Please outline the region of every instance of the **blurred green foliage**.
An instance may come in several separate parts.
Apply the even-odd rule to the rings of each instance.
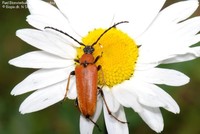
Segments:
[[[74,102],[70,100],[54,105],[41,111],[25,115],[21,115],[18,111],[20,104],[30,93],[26,94],[16,97],[10,95],[10,92],[15,85],[21,81],[34,70],[28,69],[22,69],[18,68],[8,65],[8,60],[23,54],[27,52],[35,49],[19,39],[15,35],[16,30],[18,29],[30,27],[25,20],[27,15],[30,14],[26,8],[13,9],[9,9],[4,7],[3,1],[1,1],[0,14],[0,27],[1,25],[0,34],[0,83],[0,134],[42,134],[46,133],[51,134],[56,134],[79,133],[79,113],[78,109],[74,106]],[[165,67],[172,68],[179,70],[183,72],[191,78],[190,83],[184,86],[180,87],[163,87],[177,102],[179,105],[181,110],[181,114],[175,115],[167,111],[162,109],[165,125],[164,132],[163,130],[162,134],[200,134],[200,90],[200,59],[192,61],[170,65],[166,65]],[[133,110],[129,109],[125,109],[127,118],[130,123],[129,126],[130,134],[155,134],[142,120]],[[102,127],[100,128],[104,128],[103,118],[102,114],[97,123]],[[176,1],[168,0],[166,4],[167,5]],[[194,15],[200,15],[200,11],[199,9]],[[99,133],[95,127],[95,133]],[[104,130],[102,133],[106,133]]]

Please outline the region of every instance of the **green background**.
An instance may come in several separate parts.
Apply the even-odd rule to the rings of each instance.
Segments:
[[[58,134],[79,133],[79,117],[80,113],[74,104],[74,101],[68,100],[62,103],[58,103],[41,111],[24,115],[22,115],[17,111],[21,103],[30,93],[29,93],[15,97],[10,95],[10,92],[15,85],[21,81],[32,72],[35,70],[18,68],[8,65],[8,60],[35,49],[24,42],[15,36],[15,31],[18,29],[31,27],[26,23],[26,17],[29,13],[27,9],[21,7],[18,9],[7,9],[1,0],[0,15],[0,134]],[[183,72],[191,78],[190,84],[180,87],[162,87],[176,100],[180,107],[181,113],[177,115],[171,113],[165,110],[161,109],[163,114],[165,126],[162,134],[200,134],[200,62],[200,58],[192,61],[170,65],[166,65],[165,67],[172,68]],[[130,134],[154,134],[155,132],[151,130],[133,110],[129,109],[125,109],[127,118],[130,123],[129,128]],[[101,133],[106,133],[102,114],[100,118],[97,122],[103,130]],[[168,0],[165,6],[169,5],[171,3],[175,2],[175,0]],[[200,15],[200,11],[199,8],[193,16]],[[93,133],[99,133],[96,127]]]

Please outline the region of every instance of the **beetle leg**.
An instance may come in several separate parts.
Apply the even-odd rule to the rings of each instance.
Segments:
[[[68,79],[66,90],[64,97],[63,101],[64,100],[67,98],[67,93],[69,89],[70,79],[71,75],[75,75],[75,71],[73,71],[69,74]]]
[[[85,118],[89,120],[97,127],[100,132],[102,131],[97,123],[92,120],[89,116],[85,116]]]
[[[75,102],[75,106],[78,107],[78,99],[76,97]]]
[[[100,58],[101,58],[103,53],[102,51],[101,55],[98,55],[95,59],[93,63],[94,65],[99,59]]]
[[[97,71],[101,70],[102,69],[101,65],[98,65],[97,67]]]
[[[91,119],[90,116],[86,115],[85,118],[89,120],[97,127],[100,132],[101,132],[101,130],[98,124]],[[78,98],[76,98],[75,101],[75,105],[79,110],[81,112],[78,106]]]
[[[118,119],[118,118],[113,115],[108,106],[106,102],[102,88],[100,88],[98,87],[100,95],[102,96],[103,100],[109,115],[112,116],[115,120],[120,121],[118,122],[125,124],[123,123],[127,123],[129,122],[122,121]]]
[[[103,78],[103,84],[101,88],[101,90],[106,83],[105,79],[104,78],[104,74],[102,68],[102,67],[103,66],[99,65],[98,64],[97,71],[101,70],[102,80]]]
[[[79,60],[78,59],[74,59],[75,62],[79,63]]]
[[[96,57],[94,61],[95,64],[101,56],[100,55]]]

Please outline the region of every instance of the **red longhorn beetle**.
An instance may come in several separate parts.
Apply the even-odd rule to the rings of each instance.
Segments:
[[[75,75],[76,79],[77,97],[77,101],[78,107],[83,116],[91,121],[99,128],[97,124],[90,118],[94,115],[96,108],[98,90],[99,88],[99,92],[102,97],[107,109],[108,113],[114,118],[118,121],[122,123],[128,123],[126,122],[121,121],[114,116],[112,114],[109,109],[105,100],[104,95],[102,90],[103,86],[100,89],[98,86],[98,70],[102,69],[101,68],[101,65],[96,66],[95,64],[101,56],[97,56],[96,58],[91,54],[95,51],[93,46],[100,40],[103,35],[111,29],[122,23],[129,23],[126,21],[122,21],[120,22],[115,24],[104,31],[92,45],[86,45],[80,42],[68,34],[62,31],[52,27],[44,27],[46,28],[44,29],[49,28],[62,33],[69,37],[79,44],[85,47],[83,48],[84,53],[79,60],[75,58],[75,62],[77,62],[80,64],[75,67],[75,71],[73,71],[69,74],[68,81],[66,89],[66,93],[64,97],[64,99],[66,98],[69,87],[71,75]]]

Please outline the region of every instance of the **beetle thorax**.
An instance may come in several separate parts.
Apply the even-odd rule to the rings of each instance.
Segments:
[[[94,63],[94,58],[92,54],[83,54],[79,61],[80,64],[85,64],[85,65]]]

